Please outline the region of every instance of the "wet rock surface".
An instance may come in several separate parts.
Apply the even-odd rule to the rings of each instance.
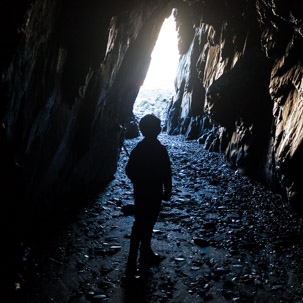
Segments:
[[[152,52],[163,20],[170,15],[173,7],[178,33],[180,57],[175,83],[175,94],[169,101],[166,118],[166,130],[173,135],[183,134],[189,139],[198,139],[208,150],[224,152],[227,160],[244,173],[258,179],[282,191],[297,210],[303,213],[302,200],[303,196],[301,171],[297,168],[303,165],[302,149],[303,127],[301,118],[303,114],[302,99],[303,1],[260,0],[252,1],[219,0],[139,1],[88,1],[74,0],[72,5],[67,1],[51,0],[36,0],[32,5],[27,1],[8,1],[0,7],[3,14],[2,41],[0,94],[1,98],[0,111],[2,130],[5,134],[4,147],[11,147],[11,155],[4,157],[3,161],[8,163],[13,158],[22,172],[25,217],[32,217],[26,221],[38,224],[62,207],[58,197],[86,195],[99,192],[100,187],[111,179],[115,172],[123,132],[132,114],[133,105],[148,68]],[[9,220],[14,220],[15,213],[23,217],[24,211],[15,205]],[[3,175],[12,175],[15,168],[2,168]],[[137,133],[136,125],[132,124],[129,136],[134,138]],[[160,97],[159,101],[164,110],[168,99]],[[24,222],[21,229],[30,229],[31,224]],[[142,102],[140,108],[145,110],[146,103]],[[11,186],[17,186],[13,180]]]
[[[164,202],[158,221],[155,226],[152,245],[154,250],[166,258],[158,266],[151,268],[146,279],[138,278],[132,283],[123,280],[129,245],[129,240],[133,218],[133,210],[132,187],[124,172],[127,159],[126,153],[122,151],[115,179],[91,206],[84,209],[82,213],[53,240],[34,255],[31,277],[20,277],[17,283],[19,302],[70,302],[74,303],[105,302],[293,302],[302,302],[303,290],[302,236],[300,232],[300,221],[290,210],[282,198],[258,184],[230,169],[224,163],[220,154],[206,152],[202,146],[193,141],[186,141],[181,136],[171,137],[163,134],[159,140],[167,146],[171,158],[174,176],[174,192],[170,202]],[[125,141],[126,146],[130,151],[140,138]]]
[[[84,195],[99,192],[99,188],[110,180],[115,173],[123,129],[131,117],[133,104],[147,71],[151,54],[163,21],[171,13],[171,7],[167,6],[168,1],[138,2],[113,1],[110,5],[106,2],[92,1],[89,4],[76,0],[71,7],[68,2],[61,5],[61,1],[37,0],[29,9],[24,20],[21,42],[5,78],[7,88],[5,94],[0,91],[1,96],[6,95],[0,110],[2,127],[8,140],[14,144],[13,152],[24,172],[24,196],[29,214],[35,217],[48,216],[49,212],[57,210],[58,206],[53,203],[66,194]],[[4,118],[1,111],[5,108]]]

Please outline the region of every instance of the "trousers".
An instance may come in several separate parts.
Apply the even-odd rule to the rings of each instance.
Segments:
[[[132,229],[128,262],[128,267],[134,267],[136,266],[139,249],[140,247],[140,265],[144,264],[147,259],[153,254],[151,247],[151,242],[153,229],[157,219],[160,209],[161,201],[153,201],[153,203],[150,201],[135,201],[135,219],[133,224]]]

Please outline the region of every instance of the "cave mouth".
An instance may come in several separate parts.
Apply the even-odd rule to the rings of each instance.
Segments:
[[[134,103],[133,110],[134,115],[139,118],[146,114],[153,114],[160,118],[162,121],[165,120],[165,114],[168,103],[171,98],[175,93],[174,82],[176,75],[179,58],[178,43],[175,19],[172,11],[172,15],[164,20],[156,43],[151,56],[151,62],[144,81],[140,89],[137,97]]]

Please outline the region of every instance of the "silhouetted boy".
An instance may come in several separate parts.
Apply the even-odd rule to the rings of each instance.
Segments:
[[[133,224],[131,237],[130,248],[126,272],[126,276],[135,275],[137,267],[137,258],[139,246],[140,246],[140,270],[144,271],[152,265],[158,263],[160,259],[159,255],[154,253],[151,248],[151,239],[154,225],[160,210],[162,199],[168,201],[170,198],[172,185],[170,161],[166,148],[156,139],[161,131],[161,122],[155,115],[146,115],[140,120],[139,127],[141,132],[145,138],[140,142],[136,146],[131,153],[126,169],[126,173],[132,182],[134,188],[135,210],[135,220]]]

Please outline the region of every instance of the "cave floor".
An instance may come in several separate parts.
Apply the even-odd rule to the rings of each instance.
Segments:
[[[34,303],[49,302],[66,302],[77,303],[100,302],[192,302],[303,302],[303,240],[299,227],[299,220],[290,210],[283,199],[257,183],[231,169],[223,162],[222,155],[206,151],[194,141],[185,141],[183,137],[161,134],[159,139],[168,149],[172,161],[174,193],[170,202],[165,202],[154,231],[153,242],[153,249],[165,257],[159,266],[153,267],[145,279],[139,278],[132,283],[126,283],[123,279],[129,246],[129,239],[133,217],[127,213],[131,207],[125,206],[133,203],[131,184],[124,172],[127,159],[126,153],[122,151],[115,178],[93,204],[85,209],[43,249],[43,253],[36,257],[33,277],[28,290],[23,292],[21,301]],[[140,139],[125,140],[126,147],[131,150]]]

